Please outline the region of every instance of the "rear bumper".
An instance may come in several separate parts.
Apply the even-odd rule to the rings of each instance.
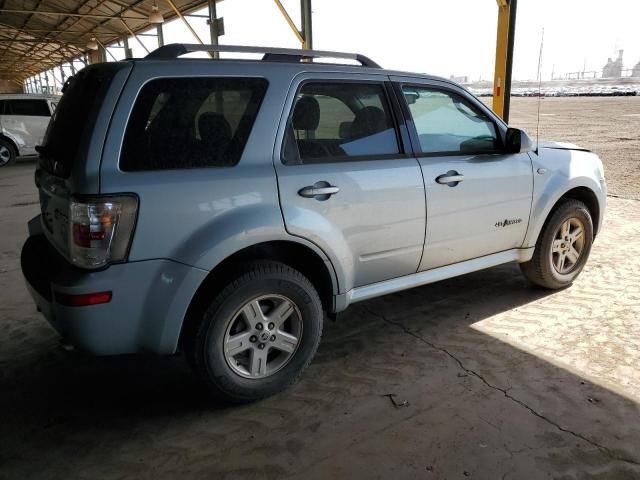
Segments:
[[[198,287],[207,275],[206,271],[168,260],[152,260],[114,265],[102,271],[85,271],[72,266],[55,251],[43,235],[33,235],[28,238],[22,249],[21,264],[28,290],[42,313],[51,324],[65,339],[78,348],[97,355],[106,355],[145,352],[160,354],[170,354],[175,353],[183,320],[190,302]],[[65,306],[56,301],[56,293],[73,295],[112,291],[111,302],[88,306]]]

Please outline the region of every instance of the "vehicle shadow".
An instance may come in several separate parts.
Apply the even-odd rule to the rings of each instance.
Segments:
[[[322,478],[332,476],[356,478],[409,478],[433,474],[433,478],[507,478],[640,478],[640,418],[636,402],[562,368],[558,359],[549,360],[514,346],[518,335],[535,334],[538,319],[515,313],[505,335],[514,334],[514,342],[485,333],[478,324],[555,294],[526,284],[515,265],[506,265],[354,305],[335,322],[326,321],[324,339],[315,360],[297,385],[274,397],[251,405],[230,407],[208,402],[181,356],[161,359],[142,356],[95,358],[54,349],[52,336],[37,348],[0,364],[0,478],[39,477],[46,470],[48,478],[171,478],[179,474],[191,478],[277,478],[288,475]]]

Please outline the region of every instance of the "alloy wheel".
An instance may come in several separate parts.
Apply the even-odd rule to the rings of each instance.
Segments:
[[[271,294],[252,299],[240,308],[235,314],[227,327],[223,342],[225,361],[234,372],[242,377],[256,379],[265,378],[272,375],[283,368],[293,357],[299,345],[302,334],[302,317],[298,308],[289,298],[279,295]]]
[[[11,157],[11,153],[8,147],[4,145],[0,145],[0,165],[4,165],[6,164],[10,161]]]
[[[573,217],[568,219],[561,224],[554,237],[550,254],[552,265],[558,273],[564,275],[569,273],[575,269],[578,264],[585,245],[585,228],[583,222],[577,218]]]

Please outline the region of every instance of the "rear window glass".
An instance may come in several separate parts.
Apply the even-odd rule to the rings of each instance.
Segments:
[[[46,100],[32,99],[17,99],[6,101],[5,111],[7,110],[6,114],[22,116],[33,116],[48,117],[51,115]]]
[[[259,78],[165,78],[151,81],[143,87],[135,103],[125,134],[119,168],[124,171],[133,171],[231,166],[238,163],[248,139],[267,87],[267,81]]]
[[[40,154],[40,165],[47,170],[59,176],[68,177],[71,172],[71,168],[83,146],[87,145],[90,133],[109,86],[116,73],[122,68],[124,64],[114,63],[105,63],[84,69],[68,80],[64,89],[64,93],[51,119],[41,147],[37,148]]]

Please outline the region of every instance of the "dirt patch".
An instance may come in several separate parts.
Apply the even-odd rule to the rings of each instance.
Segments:
[[[600,156],[603,162],[608,186],[610,193],[625,198],[640,199],[640,97],[592,97],[558,98],[548,97],[541,99],[540,137],[548,140],[569,142],[591,149]],[[512,99],[510,125],[526,130],[535,139],[538,100],[534,98],[517,97]]]

